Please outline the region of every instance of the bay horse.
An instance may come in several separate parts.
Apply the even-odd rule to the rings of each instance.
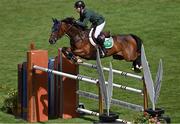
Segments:
[[[96,58],[96,48],[90,43],[89,38],[89,31],[91,30],[85,30],[81,27],[75,23],[75,19],[71,17],[69,17],[62,20],[53,19],[53,22],[52,31],[50,35],[49,42],[51,44],[55,44],[57,40],[61,38],[62,36],[66,35],[69,37],[70,41],[70,47],[64,47],[63,46],[62,51],[67,58],[76,62],[79,60],[78,57],[83,58],[89,60],[95,60]],[[127,34],[123,35],[117,34],[119,35],[113,35],[112,37],[114,41],[113,47],[105,50],[107,51],[104,57],[113,56],[113,59],[123,60],[123,59],[129,62],[133,62],[132,65],[132,69],[138,72],[140,71],[141,65],[141,49],[142,41],[138,36],[131,34]],[[103,34],[106,36],[107,32]]]

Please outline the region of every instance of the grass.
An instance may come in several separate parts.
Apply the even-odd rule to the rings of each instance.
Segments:
[[[110,30],[114,34],[134,33],[143,39],[147,57],[150,64],[153,77],[155,77],[159,59],[162,58],[163,62],[164,72],[161,92],[157,106],[165,108],[167,114],[172,118],[172,122],[176,123],[180,122],[180,100],[178,97],[180,94],[180,89],[179,85],[180,77],[179,78],[180,70],[179,64],[180,58],[179,56],[180,52],[179,45],[180,47],[180,26],[180,1],[178,0],[133,0],[98,0],[96,1],[86,0],[88,8],[96,10],[100,13],[102,13],[106,19],[106,25],[105,30]],[[54,17],[61,19],[70,16],[78,17],[78,16],[73,9],[73,5],[74,1],[68,0],[30,0],[32,1],[24,0],[1,0],[0,3],[0,68],[0,108],[4,100],[3,96],[7,94],[9,88],[17,88],[17,64],[25,60],[26,51],[30,42],[34,41],[37,49],[45,49],[49,51],[49,56],[53,56],[57,55],[57,48],[69,45],[68,38],[64,37],[54,46],[49,45],[48,40],[52,23],[51,18]],[[130,72],[131,63],[114,60],[110,57],[102,60],[103,65],[108,66],[111,60],[114,68]],[[131,121],[136,116],[136,112],[114,106],[112,106],[112,111],[117,111],[120,115],[121,118]],[[132,101],[135,103],[141,103],[140,97],[120,91],[114,91],[114,97],[119,97],[128,101]],[[0,123],[9,122],[26,122],[20,119],[17,119],[13,116],[0,111]],[[82,122],[85,123],[98,118],[87,116],[86,117],[69,120],[55,119],[48,122]],[[135,80],[121,77],[115,77],[115,82],[120,82],[124,85],[139,87],[139,83]],[[81,98],[81,101],[84,102],[87,107],[93,110],[97,110],[97,102]],[[94,86],[88,86],[83,82],[81,82],[81,89],[90,89],[94,91]],[[95,77],[94,73],[88,74],[89,70],[85,68],[81,68],[80,70],[82,74],[89,75]]]

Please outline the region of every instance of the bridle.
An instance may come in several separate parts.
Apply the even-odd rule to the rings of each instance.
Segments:
[[[66,35],[74,25],[73,23],[68,25],[70,25],[69,28],[65,31]],[[79,30],[78,32],[81,39],[82,41],[83,39],[81,35],[81,32]],[[59,25],[59,27],[60,27],[60,26]]]
[[[59,33],[61,27],[61,23],[63,22],[59,21],[59,24],[57,26],[57,33]],[[65,29],[64,32],[65,34],[69,32],[69,30],[74,26],[72,25],[70,26],[69,27],[66,31]]]
[[[70,32],[68,31],[73,27],[73,23],[72,26],[70,23],[69,26],[70,24],[69,28],[64,32],[66,33]]]

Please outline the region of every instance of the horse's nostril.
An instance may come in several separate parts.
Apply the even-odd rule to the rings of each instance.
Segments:
[[[54,39],[52,39],[50,40],[49,41],[50,44],[55,44],[56,42],[56,40]]]
[[[53,44],[53,41],[51,40],[48,41],[50,42],[48,43]]]

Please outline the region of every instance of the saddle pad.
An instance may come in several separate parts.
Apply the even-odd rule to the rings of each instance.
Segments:
[[[108,38],[105,38],[104,45],[105,48],[107,49],[112,48],[112,47],[114,43],[114,42],[112,37]]]

